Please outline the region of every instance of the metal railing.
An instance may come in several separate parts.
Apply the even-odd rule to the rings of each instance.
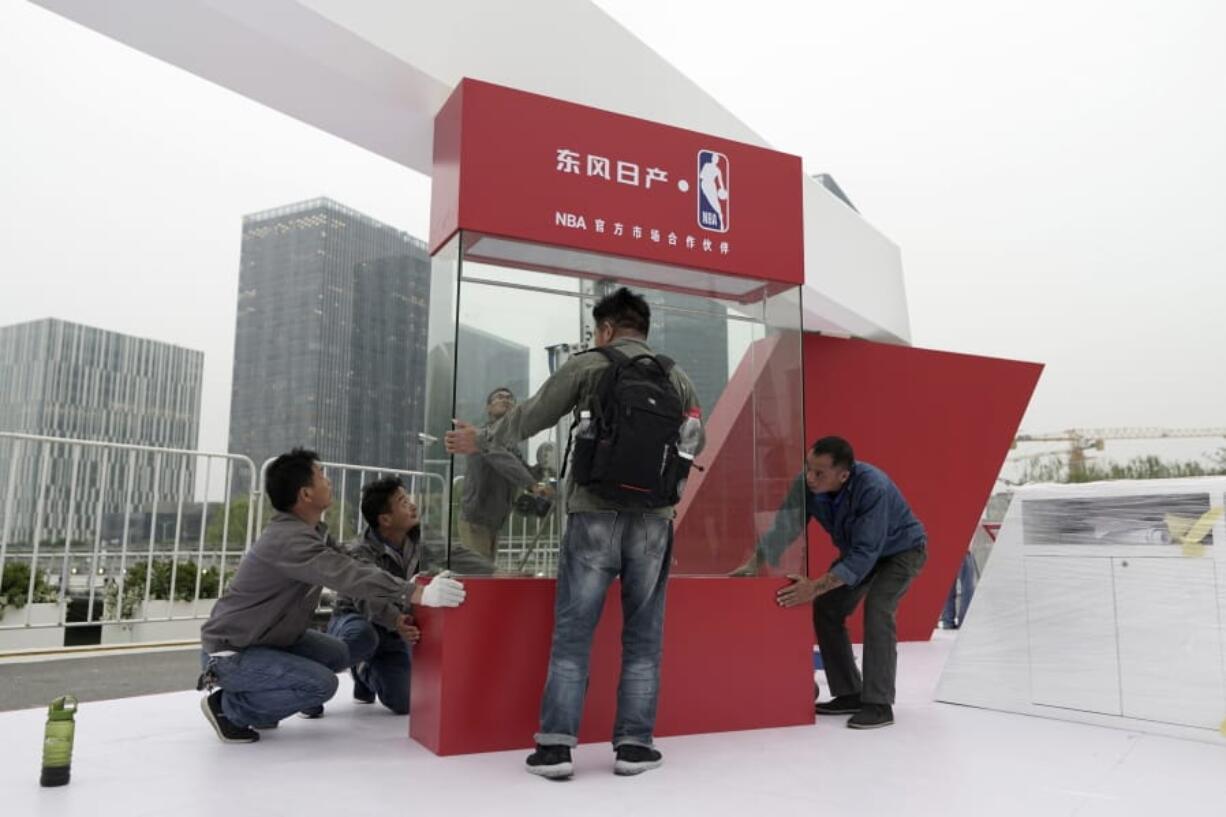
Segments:
[[[0,591],[0,630],[90,626],[195,619],[207,614],[200,603],[221,596],[231,559],[245,552],[253,537],[251,494],[233,490],[242,478],[249,485],[256,473],[253,461],[242,455],[0,432]],[[175,601],[190,602],[190,612],[176,611]],[[54,617],[44,607],[55,604]]]
[[[192,625],[208,616],[241,558],[263,528],[271,511],[262,487],[272,458],[259,465],[244,455],[0,432],[0,651],[6,647],[4,632],[102,627],[101,643],[191,637]],[[420,507],[424,540],[445,543],[463,476],[449,481],[450,461],[441,461],[432,472],[329,462],[320,463],[333,484],[334,503],[327,515],[333,535],[343,542],[363,529],[359,498],[365,484],[387,476],[399,477]],[[513,512],[499,536],[495,563],[503,573],[555,574],[560,527],[556,512],[540,518]],[[156,629],[172,622],[189,622],[178,630]],[[129,630],[124,636],[107,629],[116,625]]]
[[[532,517],[515,511],[511,513],[501,529],[497,538],[495,553],[495,565],[501,572],[545,576],[556,576],[560,538],[557,506],[546,517]],[[462,494],[463,474],[452,479],[452,497],[459,498]],[[461,542],[457,524],[452,529],[452,542]],[[453,516],[458,517],[458,509],[453,509]]]

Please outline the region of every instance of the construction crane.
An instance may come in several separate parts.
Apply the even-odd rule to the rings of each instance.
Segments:
[[[1036,434],[1018,434],[1010,448],[1015,448],[1018,443],[1045,442],[1067,442],[1069,446],[1067,453],[1070,474],[1084,472],[1087,450],[1103,451],[1107,440],[1169,439],[1178,438],[1208,439],[1220,437],[1226,438],[1226,427],[1178,428],[1144,427],[1117,427],[1113,428],[1086,428]],[[1009,461],[1020,461],[1049,456],[1055,452],[1042,453],[1010,457]]]

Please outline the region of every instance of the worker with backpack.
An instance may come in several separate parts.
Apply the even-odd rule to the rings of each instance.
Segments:
[[[631,775],[660,766],[663,756],[653,747],[667,582],[671,557],[674,509],[696,453],[702,448],[701,417],[694,385],[679,367],[647,346],[651,311],[644,298],[623,287],[600,300],[593,309],[596,348],[575,356],[557,370],[531,398],[513,408],[496,423],[481,429],[459,420],[444,441],[449,452],[467,454],[499,446],[512,445],[556,424],[567,412],[575,415],[567,478],[567,519],[559,558],[552,648],[535,751],[527,759],[527,771],[554,780],[573,774],[571,750],[576,745],[587,684],[591,641],[613,579],[622,579],[623,655],[613,739],[616,774]]]

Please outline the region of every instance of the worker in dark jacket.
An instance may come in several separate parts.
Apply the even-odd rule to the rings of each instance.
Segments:
[[[361,703],[373,703],[376,698],[395,714],[409,714],[411,646],[419,640],[420,632],[400,602],[343,595],[338,596],[327,632],[347,644],[352,668],[354,699]],[[346,548],[353,557],[400,578],[413,579],[416,575],[435,571],[446,565],[446,556],[426,548],[420,541],[420,525],[417,507],[398,478],[389,477],[367,484],[362,491],[361,511],[368,528]],[[453,544],[449,562],[454,570],[471,575],[488,575],[494,572],[493,564],[458,544]]]
[[[812,602],[815,632],[833,700],[815,705],[818,715],[852,714],[847,726],[861,730],[892,725],[897,658],[896,612],[902,597],[926,561],[926,532],[897,487],[883,471],[867,463],[856,462],[851,444],[839,437],[819,438],[807,455],[804,481],[797,480],[792,493],[803,492],[807,518],[815,519],[830,536],[840,554],[827,573],[815,579],[792,574],[792,583],[777,592],[779,604],[786,607]],[[776,564],[784,549],[803,533],[803,523],[796,514],[779,513],[774,526],[757,545],[746,572],[754,572],[763,561]],[[863,677],[857,668],[845,621],[863,599],[865,603]],[[796,507],[799,497],[790,495],[783,507]]]
[[[424,587],[353,558],[338,545],[320,519],[332,501],[331,485],[313,452],[297,449],[274,459],[265,477],[265,492],[277,513],[241,560],[236,573],[201,629],[203,671],[198,687],[212,690],[202,701],[203,712],[222,742],[254,742],[260,738],[256,728],[268,728],[295,712],[316,718],[338,687],[336,673],[352,665],[345,642],[308,628],[323,586],[382,605],[382,624],[398,630],[408,624],[397,605],[458,606],[466,595],[461,583],[442,573]]]

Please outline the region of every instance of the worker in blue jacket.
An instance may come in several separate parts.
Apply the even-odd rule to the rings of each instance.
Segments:
[[[755,552],[739,573],[756,573],[763,562],[777,564],[783,550],[803,533],[803,525],[812,517],[830,535],[840,554],[827,573],[814,579],[790,574],[791,583],[777,592],[777,601],[784,608],[812,602],[815,633],[833,700],[815,704],[820,715],[852,715],[847,726],[860,730],[892,725],[897,658],[896,612],[902,597],[926,561],[926,533],[898,488],[883,471],[865,462],[856,462],[851,444],[834,436],[819,439],[807,454],[803,481],[798,479],[783,507],[797,508],[802,491],[806,513],[803,523],[796,513],[778,513],[772,527],[756,545]],[[863,677],[857,668],[845,621],[864,599]]]

